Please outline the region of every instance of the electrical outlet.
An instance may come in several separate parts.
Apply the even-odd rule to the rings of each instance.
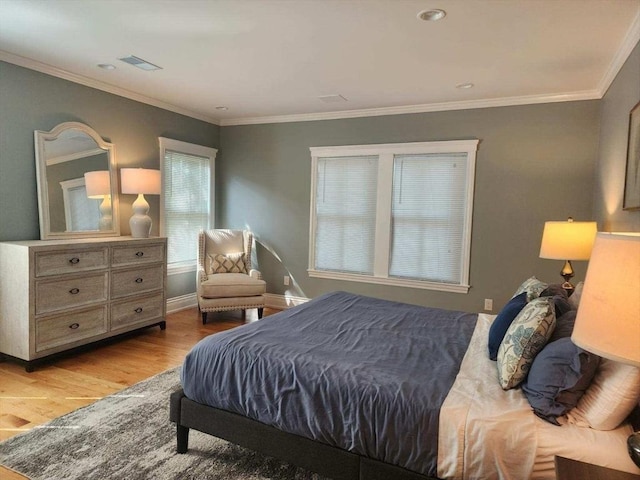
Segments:
[[[488,311],[492,311],[493,309],[493,300],[491,299],[485,299],[484,302],[484,310]]]
[[[285,275],[284,278],[284,285],[286,286],[290,285],[290,277]]]

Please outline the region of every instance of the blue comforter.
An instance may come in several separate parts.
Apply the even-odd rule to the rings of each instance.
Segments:
[[[185,395],[194,401],[240,414],[286,431],[431,476],[437,476],[438,421],[440,407],[453,383],[475,327],[477,315],[415,306],[339,292],[334,292],[257,322],[207,337],[198,343],[186,357],[182,370],[181,378]]]

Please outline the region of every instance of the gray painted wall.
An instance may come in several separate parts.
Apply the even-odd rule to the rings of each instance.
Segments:
[[[494,298],[494,311],[502,306],[522,281],[532,275],[551,282],[560,282],[561,262],[537,258],[545,220],[563,220],[572,215],[577,220],[591,220],[596,156],[598,148],[599,101],[576,102],[323,121],[222,127],[221,147],[217,160],[217,225],[228,228],[251,228],[256,235],[259,267],[268,283],[268,292],[310,297],[338,289],[417,304],[471,311],[482,311],[484,298]],[[468,295],[311,278],[307,276],[311,163],[309,147],[318,146],[465,139],[480,138],[477,160],[470,277],[472,287]],[[586,262],[575,262],[577,281],[584,278]],[[283,275],[290,275],[295,283],[290,287],[283,287]]]
[[[258,261],[271,293],[313,297],[331,290],[340,289],[412,303],[480,312],[484,298],[494,298],[494,310],[498,310],[521,281],[532,274],[549,281],[559,281],[560,262],[537,258],[544,220],[562,220],[570,215],[579,220],[597,219],[601,230],[640,230],[640,212],[622,212],[621,204],[629,111],[640,98],[640,47],[636,47],[603,100],[366,118],[247,126],[220,127],[0,61],[0,241],[39,238],[33,130],[48,130],[62,121],[78,121],[88,124],[116,146],[118,165],[158,168],[158,135],[217,148],[217,226],[253,229],[258,239]],[[462,139],[479,138],[471,264],[471,291],[466,295],[307,278],[310,183],[310,146]],[[193,274],[170,278],[168,297],[194,292]],[[121,233],[129,234],[128,220],[134,196],[121,194]],[[157,197],[148,198],[157,235],[159,206]],[[586,262],[576,262],[576,282],[584,277]],[[281,277],[291,274],[294,285],[284,288]]]
[[[635,48],[601,101],[601,129],[594,195],[595,201],[594,217],[598,222],[600,231],[640,231],[640,210],[632,211],[622,210],[627,152],[629,120],[629,112],[640,100],[640,42]]]
[[[82,122],[92,127],[107,141],[115,144],[118,167],[134,167],[159,168],[159,154],[158,137],[162,136],[215,148],[219,147],[219,127],[215,125],[17,66],[4,62],[0,62],[0,241],[39,239],[39,230],[33,130],[49,130],[61,122],[72,121]],[[170,277],[168,297],[178,296],[195,290],[194,274]],[[135,196],[120,194],[120,221],[122,235],[130,234],[128,221]],[[150,206],[150,215],[153,221],[152,235],[158,235],[159,217],[159,196],[146,196]]]

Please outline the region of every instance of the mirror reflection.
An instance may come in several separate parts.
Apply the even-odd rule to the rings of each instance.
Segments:
[[[67,122],[56,127],[50,132],[35,131],[36,141],[41,238],[55,238],[118,235],[119,231],[112,198],[117,194],[114,151],[113,145],[103,141],[99,135],[88,126],[74,122]]]

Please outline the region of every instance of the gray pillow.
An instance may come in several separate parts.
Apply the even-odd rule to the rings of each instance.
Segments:
[[[558,426],[557,417],[564,415],[576,405],[590,384],[599,363],[599,357],[581,349],[571,342],[571,338],[563,338],[555,342],[547,344],[534,360],[527,377],[522,385],[522,389],[534,411],[538,416]]]
[[[570,310],[556,319],[556,326],[549,340],[549,343],[554,342],[562,338],[569,337],[571,336],[574,327],[577,311],[575,310]]]
[[[566,299],[568,299],[568,294],[567,290],[562,287],[562,284],[551,284],[541,292],[540,296],[552,296],[550,297],[558,296],[562,296]]]

